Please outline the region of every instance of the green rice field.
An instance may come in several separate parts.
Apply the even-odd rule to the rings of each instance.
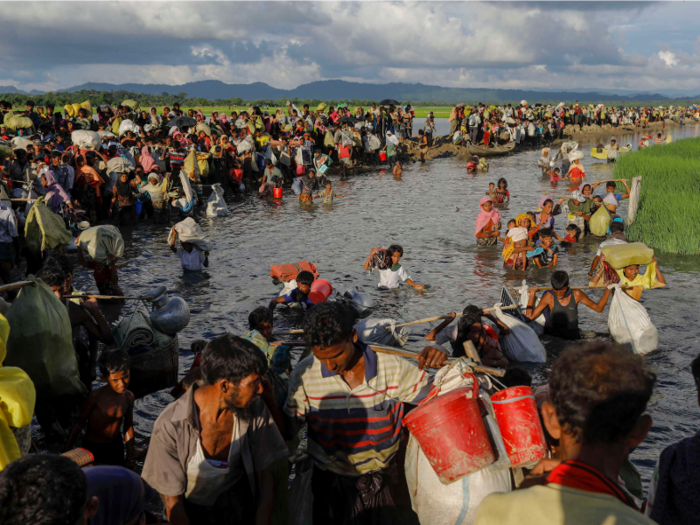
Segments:
[[[700,253],[700,139],[685,139],[673,143],[640,150],[621,157],[616,164],[614,174],[616,179],[631,179],[636,176],[642,176],[638,211],[634,222],[626,227],[626,235],[630,241],[643,242],[656,250],[667,253],[675,253],[683,255],[696,255]]]

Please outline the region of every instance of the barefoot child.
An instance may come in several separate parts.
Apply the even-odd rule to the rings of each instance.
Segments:
[[[523,270],[527,269],[527,259],[526,254],[529,250],[528,244],[528,229],[524,227],[516,227],[508,231],[507,236],[511,241],[506,243],[503,250],[502,255],[504,262],[504,268],[510,269]]]
[[[505,178],[500,178],[498,181],[498,186],[496,192],[495,202],[501,204],[505,204],[509,202],[510,195],[508,189],[507,191],[508,184]]]
[[[558,259],[558,248],[553,241],[553,233],[551,229],[547,228],[542,228],[539,232],[539,237],[538,246],[532,252],[528,252],[527,255],[535,264],[538,268],[549,267],[556,267]]]
[[[493,200],[497,199],[496,198],[496,191],[494,182],[489,184],[489,190],[485,193]]]
[[[96,465],[124,465],[124,442],[127,449],[127,460],[136,459],[137,453],[135,446],[133,424],[134,394],[126,389],[130,379],[130,367],[128,354],[121,350],[104,350],[97,363],[103,379],[107,384],[92,392],[85,402],[80,415],[74,426],[65,448],[66,451],[71,450],[86,421],[88,426],[82,446],[93,454]]]
[[[399,161],[397,161],[394,166],[392,172],[395,178],[401,178],[402,174],[402,163]]]
[[[577,225],[573,224],[569,224],[566,228],[566,232],[567,234],[564,239],[565,242],[573,243],[577,243],[581,233],[581,229]]]

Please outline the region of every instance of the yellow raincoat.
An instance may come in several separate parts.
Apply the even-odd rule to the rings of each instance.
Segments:
[[[36,391],[33,383],[27,374],[18,367],[2,367],[6,354],[6,344],[10,331],[10,327],[6,318],[0,314],[0,471],[4,469],[9,463],[21,457],[21,451],[11,428],[21,428],[31,424],[36,398]]]

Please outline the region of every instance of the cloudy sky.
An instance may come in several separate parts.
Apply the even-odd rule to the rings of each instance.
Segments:
[[[396,81],[458,87],[473,87],[700,91],[700,37],[695,25],[700,13],[700,3],[660,2],[502,2],[480,3],[446,2],[369,2],[347,3],[325,2],[243,2],[225,3],[189,2],[98,2],[0,3],[0,85],[13,85],[21,89],[55,90],[94,81],[180,84],[197,80],[216,79],[231,83],[265,82],[278,88],[291,88],[314,80],[339,79],[377,83]]]

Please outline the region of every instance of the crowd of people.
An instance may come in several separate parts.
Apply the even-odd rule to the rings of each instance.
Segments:
[[[313,297],[314,272],[299,271],[290,290],[250,313],[246,334],[225,334],[192,344],[197,358],[173,394],[174,399],[157,418],[147,448],[136,446],[130,354],[115,347],[114,335],[96,300],[74,298],[72,259],[58,250],[28,250],[20,233],[32,206],[46,206],[77,234],[91,223],[114,220],[121,228],[151,217],[159,223],[196,215],[203,186],[218,183],[232,193],[252,191],[265,198],[284,184],[297,184],[300,203],[307,206],[317,194],[327,202],[337,197],[327,174],[330,164],[339,164],[341,178],[357,163],[373,163],[385,154],[396,174],[399,142],[415,137],[412,108],[389,104],[366,108],[289,106],[270,115],[256,107],[230,116],[172,109],[141,111],[132,105],[99,108],[96,120],[86,107],[67,118],[51,108],[35,108],[31,101],[20,113],[0,102],[4,123],[17,114],[31,122],[30,127],[0,128],[3,168],[0,201],[0,276],[9,284],[21,253],[27,259],[26,274],[36,274],[63,303],[75,335],[74,346],[87,392],[69,430],[46,420],[30,379],[21,369],[2,365],[11,326],[0,316],[0,523],[11,525],[93,523],[127,525],[168,521],[176,524],[309,522],[327,524],[418,523],[404,477],[405,416],[435,394],[434,373],[452,358],[466,357],[466,343],[471,341],[482,365],[506,370],[501,386],[533,385],[529,374],[504,357],[501,341],[511,330],[502,320],[470,304],[455,325],[455,312],[426,334],[426,345],[413,361],[372,348],[358,333],[359,313],[347,304]],[[645,359],[615,344],[597,342],[569,347],[554,360],[548,381],[536,389],[539,414],[547,440],[547,457],[526,469],[509,469],[509,491],[483,498],[473,524],[505,523],[691,523],[695,518],[693,453],[699,442],[696,436],[670,446],[661,455],[648,494],[628,456],[645,440],[653,423],[646,410],[657,380]],[[601,183],[588,183],[575,146],[567,140],[555,157],[574,191],[567,200],[543,196],[534,211],[516,215],[503,235],[500,210],[512,198],[505,178],[491,184],[480,201],[474,234],[479,248],[503,244],[502,258],[506,269],[552,268],[552,288],[537,300],[535,287],[523,315],[532,321],[547,312],[546,333],[566,339],[579,339],[578,303],[601,313],[612,292],[607,288],[598,302],[570,286],[568,273],[555,269],[566,248],[590,232],[591,217],[601,208],[611,216],[610,231],[600,248],[628,242],[616,208],[630,193],[609,182],[603,195],[593,194]],[[510,130],[537,122],[584,124],[590,119],[625,124],[618,112],[580,107],[530,107],[524,102],[519,108],[455,107],[451,131],[487,145],[503,124]],[[637,300],[642,290],[666,281],[656,265],[648,265],[646,280],[632,264],[612,276],[600,252],[588,272],[593,282],[624,283],[626,293]],[[405,284],[423,291],[401,262],[405,250],[398,244],[372,250],[363,268],[379,270],[381,290]],[[113,256],[105,263],[88,260],[79,247],[76,261],[92,271],[101,294],[123,296]],[[303,340],[283,341],[273,335],[275,308],[294,304],[303,312]],[[169,243],[186,270],[199,271],[209,265],[208,252],[174,235]],[[30,452],[32,417],[35,412],[49,439],[60,440],[68,456]],[[94,466],[80,468],[70,454],[78,444],[90,453]],[[428,148],[436,128],[431,116],[418,133],[419,145]],[[635,110],[636,119],[668,119],[673,113]],[[555,216],[568,217],[563,239],[555,229]],[[700,357],[692,363],[691,372],[700,392]],[[95,131],[99,144],[88,143],[77,131]],[[554,177],[548,154],[543,151],[543,174]],[[496,387],[484,381],[480,388],[490,396]],[[97,369],[103,384],[94,389]]]

